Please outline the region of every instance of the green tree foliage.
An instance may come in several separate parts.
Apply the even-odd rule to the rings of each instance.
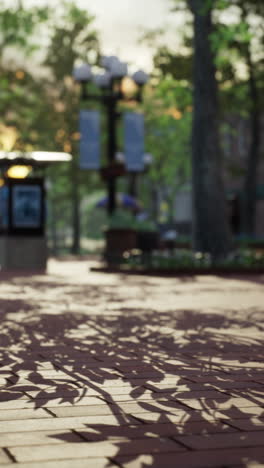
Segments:
[[[190,178],[190,156],[191,152],[190,145],[191,117],[191,93],[188,85],[184,85],[171,78],[162,79],[149,93],[146,93],[144,108],[146,119],[146,145],[149,152],[153,155],[154,159],[149,171],[149,176],[152,183],[152,190],[161,191],[169,206],[170,217],[173,218],[173,208],[176,191]]]
[[[177,55],[174,51],[170,50],[168,46],[160,46],[154,56],[154,69],[159,70],[162,76],[172,76],[174,79],[179,80],[191,82],[192,76],[192,55],[188,54],[184,55],[179,53]]]
[[[47,20],[49,11],[48,8],[33,7],[31,8],[25,9],[21,1],[18,1],[16,5],[10,8],[11,7],[1,0],[0,5],[0,58],[2,58],[3,54],[7,48],[12,47],[20,48],[24,54],[31,54],[36,48],[35,44],[29,39],[31,39],[37,25]]]
[[[87,11],[79,8],[73,3],[63,2],[60,6],[59,14],[53,16],[50,26],[52,30],[51,40],[44,63],[51,70],[56,83],[62,83],[67,76],[71,76],[74,65],[78,60],[84,63],[97,63],[99,52],[99,46],[98,35],[93,26],[94,17],[90,15]]]
[[[178,51],[172,49],[172,46],[165,45],[165,29],[145,31],[140,41],[147,43],[153,50],[153,87],[151,93],[146,93],[144,109],[146,117],[146,136],[147,150],[155,157],[149,172],[151,187],[153,213],[158,217],[157,198],[157,192],[168,205],[170,221],[174,219],[174,203],[177,192],[191,177],[191,141],[192,99],[191,85],[192,77],[192,51],[189,45],[189,25],[186,30],[182,31],[181,46]]]
[[[0,22],[1,26],[0,41],[0,76],[1,96],[0,105],[1,117],[0,140],[1,149],[8,150],[14,149],[24,151],[29,151],[33,149],[39,137],[35,130],[34,126],[39,121],[44,121],[48,110],[46,105],[45,92],[42,85],[39,80],[32,75],[23,65],[16,65],[15,61],[9,61],[8,51],[19,51],[24,60],[30,56],[36,49],[33,39],[34,32],[40,28],[41,24],[47,20],[49,12],[47,8],[35,8],[24,9],[20,1],[14,8],[6,7],[2,1],[0,7]]]

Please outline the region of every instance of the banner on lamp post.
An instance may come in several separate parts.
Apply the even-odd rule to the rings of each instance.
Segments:
[[[99,111],[81,110],[80,113],[80,154],[79,167],[82,169],[98,170],[100,167],[100,116]]]
[[[144,153],[144,115],[139,113],[131,112],[126,112],[124,115],[124,150],[125,162],[127,170],[130,171],[139,172],[144,170],[144,159],[143,161]]]

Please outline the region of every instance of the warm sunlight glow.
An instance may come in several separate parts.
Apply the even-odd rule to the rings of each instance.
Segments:
[[[182,118],[182,112],[181,112],[176,108],[173,107],[173,108],[168,109],[167,114],[172,116],[174,119],[179,120]]]
[[[70,142],[68,141],[64,143],[63,148],[66,153],[70,153],[72,149],[72,146]]]
[[[5,126],[4,124],[0,124],[0,146],[1,150],[6,151],[11,151],[13,148],[19,136],[16,128],[11,126]]]
[[[4,183],[4,179],[2,178],[0,178],[0,187],[3,187],[5,182]]]
[[[75,141],[79,141],[81,136],[80,132],[75,132],[71,135],[71,139]]]
[[[20,80],[22,80],[25,76],[25,75],[24,71],[20,70],[18,70],[15,74],[16,78]]]
[[[63,129],[59,129],[56,133],[56,134],[55,138],[57,142],[61,142],[61,140],[63,140],[66,134],[66,133]]]
[[[7,176],[10,178],[17,178],[21,179],[26,178],[32,169],[32,167],[30,166],[24,166],[14,165],[16,166],[11,166],[7,171]]]

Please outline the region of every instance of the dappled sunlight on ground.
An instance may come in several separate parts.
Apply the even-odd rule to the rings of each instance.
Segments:
[[[91,272],[87,261],[50,261],[47,275],[8,275],[1,272],[0,295],[1,316],[0,335],[0,421],[1,443],[0,464],[17,462],[20,467],[101,467],[106,466],[141,467],[152,466],[156,467],[257,466],[264,462],[264,418],[263,277],[219,278],[211,276],[176,278],[116,275]]]

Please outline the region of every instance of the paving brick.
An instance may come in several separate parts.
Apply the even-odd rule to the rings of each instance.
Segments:
[[[14,401],[12,402],[23,399],[27,400],[29,399],[27,395],[22,391],[11,391],[4,389],[6,390],[0,390],[0,404],[3,402]]]
[[[167,413],[171,413],[171,414],[180,412],[186,410],[181,403],[176,402],[172,400],[164,400],[166,399],[154,400],[152,399],[151,401],[145,400],[147,401],[132,402],[134,401],[122,402],[117,403],[118,408],[126,413]]]
[[[124,378],[125,379],[136,381],[136,379],[147,380],[151,379],[160,378],[160,373],[158,372],[145,372],[144,370],[140,371],[141,370],[137,371],[135,369],[135,372],[123,372],[122,375]]]
[[[35,398],[34,400],[34,404],[41,405],[41,407],[55,408],[57,407],[62,408],[67,407],[90,406],[99,405],[97,404],[103,405],[103,401],[99,398],[88,396],[86,397],[80,398],[82,397],[77,397],[73,399],[67,398],[55,398],[51,399],[47,398]]]
[[[5,381],[6,378],[8,378],[13,375],[12,371],[10,370],[3,370],[1,367],[0,370],[0,382],[3,381]]]
[[[232,375],[225,373],[213,375],[208,375],[204,374],[200,375],[199,374],[190,376],[188,378],[194,382],[199,383],[204,382],[209,383],[215,383],[224,384],[230,382],[230,383],[234,383],[235,386],[237,382],[246,382],[250,383],[255,381],[256,380],[245,372],[244,372],[240,375]]]
[[[133,362],[138,361],[138,355],[137,357],[136,353],[127,353],[125,357],[123,353],[119,354],[115,354],[115,356],[106,356],[102,355],[102,356],[97,355],[97,357],[98,361],[104,363],[119,364]],[[147,358],[143,359],[142,358],[142,362],[151,362],[151,360]]]
[[[10,360],[5,360],[7,361],[0,361],[0,374],[8,373],[12,373],[12,367],[16,364],[14,363],[10,363]],[[1,348],[0,346],[0,350],[1,352]]]
[[[9,378],[13,376],[9,376],[11,375],[9,374],[5,377],[0,377],[0,385],[3,387],[7,386],[8,382],[12,380]]]
[[[236,359],[229,360],[229,359],[227,354],[223,355],[220,357],[213,356],[210,361],[210,365],[213,364],[220,364],[222,369],[226,369],[231,372],[233,371],[237,372],[238,371],[247,369],[251,371],[263,372],[264,367],[263,363],[258,361],[246,360],[243,356],[239,357],[239,353],[238,352],[236,356],[235,354]],[[200,356],[199,358],[200,362],[205,361],[205,363],[208,359],[207,356]]]
[[[62,431],[32,431],[28,432],[22,432],[2,433],[0,439],[0,443],[2,447],[19,446],[41,445],[67,443],[81,442],[83,439],[75,433],[70,431],[67,432],[62,435]]]
[[[162,412],[177,413],[179,409],[182,410],[182,406],[176,402],[172,401],[152,401],[141,401],[137,402],[125,401],[118,402],[118,404],[105,404],[84,406],[60,407],[51,408],[53,413],[58,417],[63,417],[85,415],[108,415],[122,413],[132,414],[133,413],[144,413],[155,412],[160,413]]]
[[[61,345],[63,346],[59,346],[57,343],[56,348],[56,354],[54,357],[54,346],[51,346],[49,350],[47,346],[44,350],[43,347],[40,351],[40,355],[44,358],[48,358],[52,360],[56,360],[56,361],[61,358],[67,358],[69,355],[69,351],[67,347],[68,346]],[[83,353],[77,350],[73,349],[72,349],[70,353],[70,358],[72,359],[76,359],[80,358],[81,359],[85,359]]]
[[[79,372],[83,372],[88,371],[91,369],[113,369],[113,366],[109,365],[110,364],[105,364],[96,360],[87,360],[82,357],[82,359],[81,360],[78,356],[77,359],[73,360],[71,364],[68,360],[65,364],[58,362],[55,366],[62,372],[66,373],[66,374],[70,373],[74,371]]]
[[[109,386],[105,386],[98,389],[97,392],[94,388],[91,393],[87,387],[88,393],[89,394],[93,394],[103,396],[101,397],[116,395],[129,395],[132,393],[132,396],[134,392],[138,393],[143,392],[151,394],[153,393],[149,391],[148,392],[146,388],[140,386],[135,388],[130,385],[118,386],[113,386],[113,388],[110,384]]]
[[[231,370],[230,369],[227,373],[228,378],[230,378],[236,380],[240,380],[238,379],[245,380],[253,380],[251,381],[262,379],[264,378],[264,373],[263,371],[259,372],[256,372],[255,368],[253,371],[249,369],[236,369],[235,372]]]
[[[155,360],[141,358],[141,359],[136,358],[132,359],[131,358],[129,359],[125,359],[122,360],[112,359],[102,361],[107,363],[122,369],[124,368],[124,369],[132,367],[142,367],[153,366],[157,363],[156,362]]]
[[[246,399],[252,402],[252,404],[257,405],[264,406],[264,393],[262,389],[258,389],[254,388],[256,389],[247,389],[242,391],[236,390],[226,390],[227,393],[231,396],[236,398],[241,397]]]
[[[78,433],[88,441],[109,440],[120,440],[123,438],[127,438],[131,439],[147,437],[170,437],[183,434],[196,434],[207,433],[211,434],[236,432],[236,429],[220,422],[192,421],[192,422],[184,424],[162,423],[147,424],[135,426],[106,426],[98,425],[88,426],[86,430],[77,430]]]
[[[14,432],[46,430],[72,429],[85,427],[85,425],[98,425],[98,421],[102,424],[116,425],[139,424],[133,417],[126,415],[121,418],[117,416],[112,416],[103,415],[101,416],[86,416],[62,418],[36,419],[29,419],[17,421],[15,420],[6,421],[0,425],[0,433],[5,433]]]
[[[250,462],[248,462],[246,466],[248,467],[246,468],[264,468],[264,463]],[[245,464],[241,464],[237,465],[239,464],[232,465],[234,464],[230,465],[229,464],[229,468],[245,468]]]
[[[11,462],[11,460],[5,452],[0,448],[0,463],[1,467],[3,465],[10,464]]]
[[[60,398],[68,397],[75,398],[79,398],[82,394],[83,396],[83,389],[79,388],[75,385],[74,386],[70,386],[66,388],[62,387],[61,389],[60,385],[58,388],[54,386],[52,387],[48,387],[43,390],[39,389],[40,390],[30,390],[25,389],[26,396],[27,400],[30,396],[31,399],[40,399],[47,398],[50,400]],[[89,395],[88,390],[85,394],[85,395]],[[93,392],[90,396],[94,396]]]
[[[44,369],[34,370],[34,372],[33,373],[31,369],[27,370],[23,369],[21,370],[17,370],[15,373],[16,376],[23,379],[27,379],[32,376],[33,379],[39,376],[39,377],[48,378],[46,379],[55,378],[69,378],[69,375],[62,371],[58,369],[50,368],[52,369]]]
[[[229,421],[226,421],[226,424],[230,424],[233,427],[243,431],[258,431],[256,430],[264,431],[264,419],[252,418],[248,419],[237,419]]]
[[[114,401],[115,402],[125,402],[129,403],[141,401],[152,401],[154,402],[160,398],[165,398],[174,399],[172,398],[174,397],[169,394],[157,394],[153,395],[153,392],[148,391],[147,389],[144,389],[139,391],[133,392],[133,390],[127,391],[120,394],[120,393],[111,392],[109,393],[107,392],[102,398],[110,403]]]
[[[105,388],[124,387],[131,387],[132,383],[129,381],[119,377],[117,378],[114,374],[113,378],[109,378],[100,382],[100,381],[95,383],[97,389]],[[80,385],[82,388],[86,388],[92,390],[94,390],[89,387],[90,386],[80,383]],[[143,379],[142,382],[145,383],[145,379]]]
[[[178,385],[178,384],[174,382],[170,382],[169,378],[167,383],[163,381],[156,383],[146,383],[144,386],[154,392],[159,392],[157,393],[164,392],[189,392],[204,391],[208,391],[215,390],[215,389],[212,385],[205,383],[194,383],[185,381],[186,383],[187,384],[182,384]]]
[[[11,391],[16,391],[20,389],[23,391],[29,390],[30,391],[34,391],[44,389],[48,389],[53,386],[59,386],[57,385],[64,386],[66,385],[71,386],[76,386],[76,380],[70,379],[60,378],[56,379],[52,378],[51,379],[47,378],[43,378],[39,375],[32,379],[26,379],[20,377],[18,381],[16,375],[9,380],[12,380],[12,385],[7,389]]]
[[[106,403],[102,404],[98,405],[78,406],[56,407],[52,407],[52,412],[58,417],[81,416],[87,415],[88,416],[96,416],[100,417],[100,416],[116,414],[122,411],[116,406],[111,407]]]
[[[170,440],[164,439],[149,439],[145,438],[132,440],[111,442],[106,441],[100,442],[78,443],[72,444],[70,443],[62,446],[53,445],[10,447],[9,450],[18,462],[24,462],[52,460],[58,460],[70,458],[97,457],[101,457],[103,453],[105,457],[112,457],[118,454],[122,455],[128,454],[177,452],[186,450],[182,446]]]
[[[2,410],[6,410],[8,409],[14,411],[12,410],[23,409],[34,409],[35,405],[35,403],[27,397],[23,398],[25,399],[14,399],[10,398],[9,400],[3,401],[0,400],[0,420],[1,418],[1,414]]]
[[[216,419],[214,415],[208,414],[206,416],[206,420],[203,416],[201,411],[194,411],[177,410],[173,414],[169,413],[168,414],[161,412],[162,413],[140,412],[134,412],[130,414],[137,419],[145,424],[158,423],[166,423],[181,424],[186,423],[189,421],[203,421],[205,420],[213,421]]]
[[[167,371],[166,374],[169,377],[171,377],[175,375],[175,374],[181,377],[195,382],[195,378],[200,375],[202,378],[206,378],[208,382],[212,379],[218,377],[223,377],[228,378],[229,376],[227,372],[219,372],[218,368],[212,369],[211,369],[209,365],[207,369],[204,364],[195,368],[189,368],[187,367],[184,369],[175,370],[170,372]]]
[[[82,459],[76,459],[61,460],[49,461],[45,462],[45,461],[39,462],[22,463],[18,463],[12,466],[19,468],[78,468],[116,468],[117,466],[114,462],[114,465],[109,459],[101,457],[99,458],[86,457]]]
[[[8,361],[3,362],[4,366],[0,364],[0,369],[1,371],[6,370],[11,372],[11,374],[13,370],[15,373],[18,369],[20,373],[24,371],[28,372],[29,370],[33,371],[40,370],[46,370],[44,369],[53,370],[55,368],[53,363],[49,361],[41,360],[39,356],[35,356],[37,357],[34,359],[21,359],[17,357],[14,360],[12,357],[12,362]]]
[[[0,411],[0,420],[2,421],[21,420],[25,420],[34,418],[35,419],[49,418],[52,416],[45,411],[46,410],[40,409],[6,409]]]
[[[227,394],[225,398],[216,398],[212,401],[211,399],[203,398],[197,400],[193,399],[183,399],[180,401],[187,406],[194,409],[204,409],[205,407],[212,408],[216,408],[220,411],[223,410],[227,410],[233,407],[241,408],[246,409],[244,408],[257,407],[256,403],[252,402],[251,399],[242,398],[236,397],[238,398],[229,397]]]
[[[155,369],[154,365],[149,364],[145,364],[139,361],[135,361],[132,365],[132,363],[128,365],[122,364],[124,365],[118,365],[112,366],[110,367],[115,368],[122,373],[133,373],[134,371],[136,372],[145,373],[143,372],[152,373],[159,372],[159,369]]]
[[[247,434],[243,433],[216,434],[204,435],[192,435],[174,436],[175,440],[182,443],[187,447],[191,449],[201,450],[212,449],[246,447],[263,447],[264,435],[264,431],[262,432],[252,432]]]
[[[144,466],[150,466],[153,468],[162,468],[160,467],[173,468],[177,467],[186,468],[222,468],[241,463],[243,467],[247,466],[251,467],[249,461],[263,463],[264,461],[264,448],[253,448],[246,448],[223,450],[199,451],[199,455],[196,451],[172,454],[168,454],[144,455],[137,457],[120,456],[114,458],[114,460],[124,468],[141,468]]]
[[[212,389],[210,390],[193,391],[191,390],[183,391],[179,391],[178,393],[177,389],[173,394],[174,399],[179,400],[199,399],[203,399],[206,398],[207,400],[212,399],[223,399],[225,400],[230,397],[225,393]]]
[[[164,385],[173,385],[178,386],[188,384],[194,385],[190,381],[182,377],[177,375],[171,376],[166,376],[166,374],[164,374],[160,376],[156,376],[156,378],[135,379],[131,378],[132,379],[126,380],[124,379],[123,381],[128,383],[133,386],[146,385],[146,384],[151,386],[152,384],[155,388],[155,386]]]
[[[203,411],[201,412],[205,417],[207,413],[208,414],[214,415],[216,419],[232,420],[239,419],[247,419],[255,417],[260,417],[260,418],[264,416],[264,413],[263,408],[255,406],[255,407],[238,408],[234,407],[230,409],[226,410],[217,409],[219,408]]]
[[[188,409],[184,410],[176,410],[172,412],[165,413],[165,411],[159,413],[153,412],[131,412],[130,414],[141,421],[150,423],[153,422],[161,422],[186,423],[192,421],[219,421],[223,420],[224,424],[230,421],[245,419],[246,420],[256,417],[264,418],[264,413],[262,408],[256,407],[242,408],[244,409],[232,408],[227,411],[219,411],[218,408],[209,408],[209,407],[204,410],[194,410]]]
[[[222,383],[212,383],[212,388],[214,388],[226,391],[231,390],[235,391],[239,390],[240,391],[242,396],[243,396],[245,390],[246,393],[247,391],[252,389],[261,390],[261,385],[258,383],[251,381],[226,381]]]

